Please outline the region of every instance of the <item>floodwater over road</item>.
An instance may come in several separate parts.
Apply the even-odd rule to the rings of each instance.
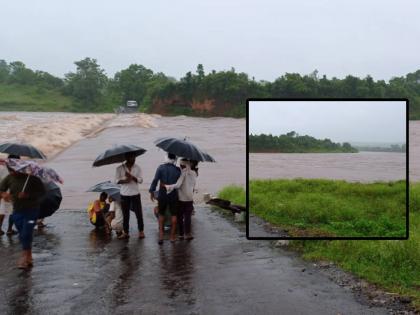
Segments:
[[[173,244],[166,240],[162,246],[157,245],[157,223],[152,212],[153,205],[146,192],[158,164],[163,160],[164,154],[154,146],[152,141],[161,136],[186,136],[210,153],[218,162],[199,165],[199,191],[214,193],[228,183],[245,184],[245,121],[225,118],[204,119],[181,117],[148,117],[148,125],[130,123],[132,116],[126,115],[104,122],[104,130],[78,142],[48,162],[64,179],[65,183],[62,187],[64,198],[61,209],[46,220],[47,226],[43,231],[36,231],[34,241],[34,268],[26,273],[15,268],[15,264],[21,250],[16,237],[8,238],[4,236],[0,238],[0,257],[1,275],[0,314],[267,314],[386,314],[387,309],[366,304],[349,289],[341,286],[310,264],[278,248],[272,248],[270,242],[246,241],[244,226],[235,224],[199,201],[193,219],[194,241],[179,241]],[[146,239],[136,239],[135,218],[131,219],[131,239],[124,241],[95,232],[89,224],[85,207],[95,194],[84,192],[88,187],[102,180],[112,180],[116,165],[92,168],[92,161],[103,150],[116,143],[133,143],[144,147],[149,151],[137,159],[144,172],[144,182],[141,186]]]

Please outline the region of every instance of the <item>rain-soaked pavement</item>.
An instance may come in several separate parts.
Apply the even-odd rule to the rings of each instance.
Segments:
[[[34,242],[34,268],[30,271],[21,271],[15,268],[20,249],[17,238],[0,237],[0,264],[1,268],[0,287],[0,314],[261,314],[385,314],[388,310],[363,304],[350,290],[336,284],[309,263],[304,262],[295,255],[271,246],[268,241],[246,241],[244,227],[233,223],[203,204],[197,204],[193,224],[194,241],[179,241],[174,244],[166,241],[162,247],[157,244],[157,223],[152,213],[153,205],[145,192],[149,185],[156,167],[164,155],[153,147],[152,140],[162,135],[193,133],[191,139],[210,152],[220,163],[200,165],[200,192],[213,192],[228,183],[245,183],[244,120],[207,120],[180,118],[160,118],[157,123],[166,128],[110,128],[93,137],[80,141],[49,162],[64,178],[62,209],[46,220],[47,226],[43,231],[36,231]],[[91,169],[90,164],[98,154],[114,142],[138,143],[150,150],[137,160],[144,172],[145,183],[141,185],[146,238],[142,240],[136,238],[134,216],[131,220],[131,239],[124,241],[95,232],[89,222],[84,208],[93,194],[84,192],[87,188],[101,180],[112,179],[115,166]]]

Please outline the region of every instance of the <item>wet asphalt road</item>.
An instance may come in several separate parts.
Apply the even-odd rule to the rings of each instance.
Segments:
[[[34,246],[35,265],[32,271],[24,272],[14,268],[19,252],[18,239],[2,237],[0,243],[2,274],[0,285],[3,290],[0,296],[0,314],[262,314],[385,314],[385,309],[371,308],[358,302],[351,292],[335,284],[309,264],[291,254],[270,246],[268,242],[247,241],[243,229],[207,207],[197,207],[193,222],[195,238],[192,242],[180,241],[174,244],[167,241],[160,247],[157,243],[157,223],[150,211],[146,212],[146,238],[142,240],[136,239],[134,233],[129,241],[124,241],[96,232],[87,221],[85,213],[80,211],[62,210],[47,220],[48,226],[42,231],[36,231]]]
[[[162,159],[162,153],[148,146],[148,154],[138,159],[144,169],[146,183],[142,185],[146,237],[143,241],[136,238],[134,215],[131,220],[131,238],[127,241],[118,240],[115,236],[109,237],[95,231],[88,221],[86,211],[82,210],[93,195],[84,191],[90,186],[103,179],[112,179],[116,165],[93,170],[89,163],[105,148],[116,141],[140,139],[140,143],[150,143],[152,139],[164,134],[161,128],[147,129],[129,127],[107,129],[95,137],[77,143],[48,163],[65,178],[63,208],[46,220],[47,226],[43,231],[36,231],[34,241],[34,268],[30,271],[20,271],[14,266],[21,250],[16,237],[0,237],[0,264],[1,268],[0,287],[0,314],[262,314],[386,314],[386,309],[372,308],[359,302],[350,291],[334,283],[308,263],[283,250],[271,247],[271,243],[264,241],[246,241],[244,227],[231,222],[205,205],[197,205],[193,223],[194,241],[182,241],[172,244],[167,240],[161,247],[157,243],[157,223],[152,213],[152,206],[145,193],[156,166]],[[202,190],[216,192],[216,183],[221,187],[229,183],[243,181],[245,163],[243,143],[240,137],[244,124],[233,120],[231,125],[224,128],[225,122],[213,121],[216,126],[212,132],[208,132],[213,127],[210,119],[173,122],[173,132],[184,132],[195,130],[204,130],[201,135],[195,133],[198,141],[210,143],[209,152],[214,153],[220,162],[216,165],[202,166],[199,179]],[[158,122],[167,124],[169,118],[163,118]],[[226,133],[231,136],[220,140],[221,134]]]

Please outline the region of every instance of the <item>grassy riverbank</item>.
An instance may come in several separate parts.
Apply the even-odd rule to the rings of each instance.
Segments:
[[[418,276],[420,273],[420,251],[417,249],[420,248],[420,183],[410,185],[410,235],[409,240],[395,241],[291,241],[289,247],[300,252],[305,259],[314,260],[332,261],[342,268],[374,284],[376,284],[386,291],[412,297],[415,306],[420,310],[420,280]],[[237,188],[227,187],[220,192],[219,196],[231,200],[242,200],[245,204],[245,198],[240,197],[245,195],[243,188],[235,187]]]
[[[312,236],[381,237],[405,237],[405,214],[406,188],[405,181],[382,183],[351,183],[343,181],[318,179],[308,179],[282,180],[254,180],[250,182],[250,211],[254,214],[277,226],[287,230],[291,236]]]

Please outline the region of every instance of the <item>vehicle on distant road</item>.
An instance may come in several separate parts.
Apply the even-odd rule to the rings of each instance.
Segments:
[[[138,106],[138,105],[137,101],[133,100],[129,100],[126,102],[126,106],[129,108],[137,108]]]

